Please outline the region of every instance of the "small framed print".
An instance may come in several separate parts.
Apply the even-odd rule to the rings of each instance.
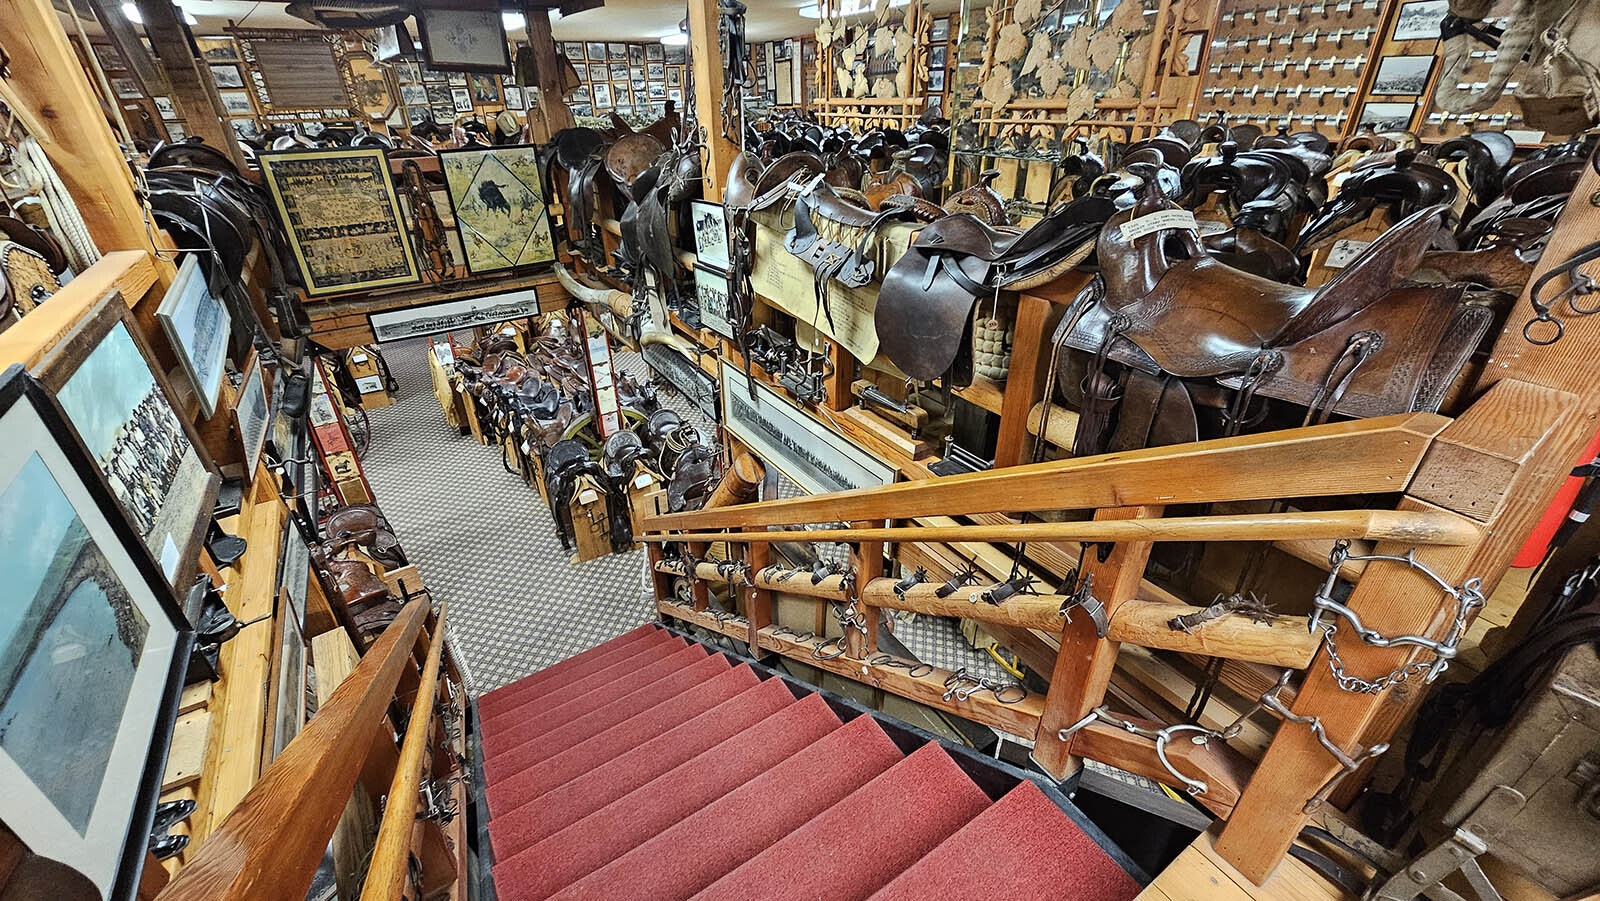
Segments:
[[[630,79],[634,81],[644,81],[646,78],[646,69],[642,65],[630,67]]]
[[[467,74],[463,72],[452,71],[446,73],[446,82],[449,86],[456,87],[464,87],[469,84]]]
[[[943,44],[938,44],[931,48],[929,54],[929,67],[933,69],[941,69],[946,68],[948,46]]]
[[[451,88],[452,107],[456,113],[467,114],[473,112],[473,97],[471,91],[467,88]]]
[[[682,69],[679,67],[671,67],[666,70],[666,82],[669,88],[680,87],[681,83]]]
[[[119,99],[136,99],[144,96],[139,84],[135,79],[126,77],[110,78],[111,86]]]
[[[263,374],[259,359],[253,357],[240,385],[238,403],[235,414],[239,435],[244,447],[247,472],[254,472],[260,455],[270,417]]]
[[[1375,132],[1400,131],[1408,130],[1416,107],[1415,103],[1391,102],[1369,102],[1363,106],[1358,124]]]
[[[936,18],[932,21],[929,32],[929,38],[933,41],[943,41],[948,40],[950,24],[948,18],[943,17]]]
[[[696,266],[704,264],[726,272],[730,266],[726,220],[723,205],[708,201],[696,200],[691,202],[691,220],[697,253]]]
[[[175,143],[186,141],[188,136],[185,130],[181,124],[177,122],[165,122],[164,125],[170,142]]]
[[[612,106],[611,88],[609,84],[604,82],[597,82],[592,85],[592,102],[595,107],[601,109],[606,109]]]
[[[199,270],[197,253],[186,254],[171,285],[163,297],[156,316],[168,338],[186,376],[204,417],[209,419],[216,411],[216,404],[223,376],[231,323],[230,313],[221,300],[212,295],[206,280]]]
[[[664,48],[661,44],[655,43],[646,45],[645,50],[646,61],[663,61],[665,57]]]
[[[938,69],[929,71],[928,80],[928,91],[931,93],[944,93],[946,86],[946,70],[942,69]]]
[[[91,44],[95,57],[104,71],[125,71],[127,67],[120,53],[116,47],[110,44]]]
[[[1441,35],[1441,25],[1449,10],[1449,0],[1418,0],[1402,4],[1398,13],[1393,37],[1395,41],[1426,40],[1439,40]]]
[[[626,43],[607,43],[607,59],[616,62],[627,62],[628,58]]]
[[[647,78],[653,81],[665,81],[665,67],[664,63],[654,62],[656,63],[648,63],[646,68]]]
[[[728,276],[714,269],[697,265],[694,272],[700,317],[703,324],[724,337],[734,338],[731,306],[729,298],[729,283]]]
[[[625,63],[619,64],[614,63],[609,65],[609,73],[611,81],[627,81],[629,78],[629,71],[628,67]]]
[[[589,42],[585,44],[587,59],[591,61],[603,61],[608,59],[606,45],[602,42]]]
[[[647,88],[647,96],[652,100],[666,100],[666,89],[664,84],[651,82]]]
[[[474,101],[477,105],[492,106],[501,103],[500,88],[496,76],[474,73],[471,77],[471,86]]]
[[[631,103],[629,85],[625,82],[612,83],[612,95],[613,101],[618,108],[625,107]]]
[[[227,116],[253,116],[254,112],[248,91],[219,91],[218,95]],[[403,86],[402,91],[406,87],[417,88],[420,92],[420,86]]]
[[[586,66],[584,71],[586,71],[588,81],[593,82],[606,81],[609,77],[609,71],[607,65],[603,63],[599,63]]]
[[[1394,96],[1420,96],[1426,88],[1436,58],[1431,55],[1418,55],[1387,56],[1381,59],[1373,82],[1371,93],[1375,95]]]
[[[408,107],[423,107],[429,104],[426,87],[419,84],[401,84],[400,89],[402,102]]]
[[[682,90],[680,89],[674,88],[672,89],[668,89],[668,100],[681,103],[683,101]]]
[[[459,72],[510,73],[512,68],[509,46],[500,11],[494,7],[470,9],[433,7],[421,7],[415,12],[426,60],[435,68]]]
[[[237,65],[210,65],[209,67],[215,86],[220,89],[243,88],[245,84],[241,70]]]
[[[582,85],[570,93],[570,101],[575,104],[589,105],[591,102],[591,85]]]
[[[576,63],[585,59],[585,45],[581,42],[563,42],[563,53],[571,61]]]
[[[525,101],[522,88],[515,85],[508,85],[503,88],[505,107],[509,110],[521,110],[525,109]]]
[[[631,65],[639,66],[645,63],[643,46],[639,44],[628,44],[628,60]]]
[[[675,65],[682,66],[687,64],[687,48],[684,46],[671,46],[665,48],[665,60],[668,65]]]
[[[642,96],[646,90],[646,82],[642,79],[633,79],[630,83],[633,92]]]
[[[178,114],[170,98],[164,96],[152,97],[152,101],[162,119],[178,119]]]
[[[225,36],[207,36],[195,38],[195,44],[202,58],[208,62],[236,62],[240,60],[237,46],[233,38]]]

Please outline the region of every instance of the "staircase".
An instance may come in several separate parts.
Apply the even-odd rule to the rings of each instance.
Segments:
[[[495,890],[501,901],[553,898],[640,899],[914,899],[992,896],[1018,901],[1049,898],[1114,901],[1132,898],[1140,887],[1116,859],[1124,859],[1077,810],[1067,811],[1032,782],[977,757],[948,751],[938,743],[743,664],[649,624],[482,697],[478,705]]]

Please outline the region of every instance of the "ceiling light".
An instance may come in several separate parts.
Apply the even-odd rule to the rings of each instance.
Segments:
[[[667,46],[685,46],[688,42],[688,36],[681,33],[674,33],[663,36],[660,40],[661,44]]]
[[[125,19],[134,24],[143,25],[142,17],[136,5],[132,2],[124,2],[121,6],[121,11]]]
[[[526,23],[526,19],[523,13],[512,11],[502,11],[502,17],[503,25],[506,30],[513,30],[524,27]]]
[[[799,8],[798,15],[803,18],[812,19],[821,19],[820,4],[813,3]]]

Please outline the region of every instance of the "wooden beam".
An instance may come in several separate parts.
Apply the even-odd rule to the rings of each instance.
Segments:
[[[1066,308],[1039,297],[1025,294],[1018,298],[1011,365],[1003,398],[995,454],[995,468],[1014,466],[1031,459],[1033,446],[1027,426],[1029,409],[1041,399],[1052,361],[1047,349],[1053,346],[1052,334]],[[1071,272],[1061,280],[1077,283],[1080,290],[1090,277],[1088,273]]]
[[[534,69],[540,96],[539,105],[550,134],[575,126],[575,121],[565,101],[562,80],[562,70],[557,57],[557,48],[551,32],[550,9],[543,4],[524,3],[524,12],[527,33],[534,58]]]
[[[1243,787],[1251,777],[1248,761],[1221,741],[1213,740],[1200,744],[1191,741],[1194,733],[1179,733],[1165,747],[1166,755],[1180,773],[1206,783],[1206,790],[1192,797],[1218,817],[1226,817],[1237,808]],[[1162,764],[1152,740],[1128,731],[1119,725],[1097,721],[1085,726],[1073,735],[1071,745],[1072,756],[1100,761],[1182,790],[1185,786]],[[1118,716],[1141,728],[1160,729],[1163,724]]]
[[[720,16],[718,0],[688,0],[689,35],[692,48],[690,77],[694,88],[697,115],[705,134],[704,181],[703,196],[713,200],[721,198],[727,174],[740,148],[723,134],[721,113],[724,90],[724,61],[720,51],[719,32]]]
[[[167,79],[170,99],[182,120],[186,134],[201,137],[206,144],[224,153],[241,173],[249,171],[239,146],[236,135],[228,124],[210,71],[195,58],[187,26],[181,20],[182,10],[169,0],[135,0],[144,23],[144,28]]]
[[[1232,514],[1208,516],[1160,518],[1136,521],[1072,521],[963,526],[919,526],[824,529],[802,532],[805,541],[989,542],[1268,541],[1299,539],[1343,539],[1392,540],[1418,544],[1465,545],[1480,538],[1480,528],[1468,518],[1452,513],[1427,513],[1386,510],[1332,511]],[[762,543],[793,540],[794,532],[744,531],[651,534],[639,537],[642,541],[733,542]]]
[[[1142,504],[1184,504],[1242,500],[1396,492],[1407,484],[1430,443],[1450,420],[1434,414],[1412,413],[1260,434],[1057,461],[735,507],[651,517],[644,524],[651,532],[789,524],[1050,509],[1090,509]]]

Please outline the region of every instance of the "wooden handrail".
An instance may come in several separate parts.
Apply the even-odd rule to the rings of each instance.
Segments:
[[[321,709],[270,765],[262,777],[211,835],[198,845],[193,856],[158,898],[163,901],[276,901],[305,894],[358,777],[428,611],[427,603],[419,598],[408,603]]]
[[[442,604],[431,637],[428,655],[416,693],[396,769],[391,784],[380,828],[361,896],[362,901],[393,901],[402,897],[407,881],[409,859],[419,800],[419,788],[425,755],[430,743],[444,640],[446,604]]]
[[[1403,492],[1435,437],[1451,420],[1435,414],[1411,413],[1244,436],[1061,460],[803,497],[648,517],[642,525],[647,532],[682,531],[997,512],[1105,508],[1136,505],[1164,505]]]
[[[741,543],[886,541],[939,543],[969,541],[975,542],[1264,541],[1312,539],[1366,539],[1428,545],[1464,545],[1476,541],[1482,532],[1472,520],[1454,513],[1436,511],[1349,510],[1345,511],[1262,513],[1122,520],[1021,523],[994,525],[823,529],[802,531],[731,531],[645,534],[640,540],[652,542],[736,542]]]

